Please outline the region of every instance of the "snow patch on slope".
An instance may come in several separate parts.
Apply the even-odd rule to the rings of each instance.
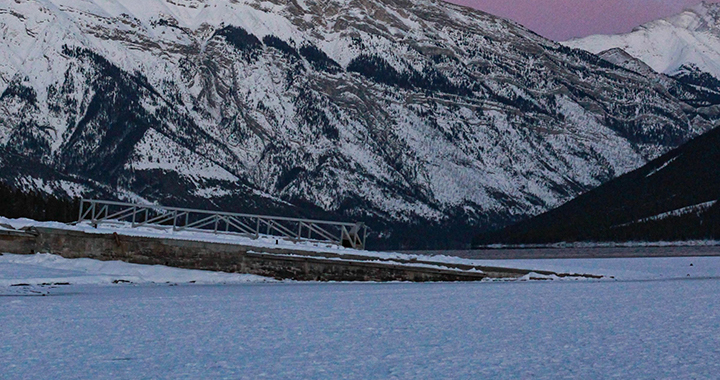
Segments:
[[[207,158],[179,145],[166,136],[152,129],[148,129],[141,141],[137,145],[131,162],[126,164],[126,169],[137,170],[146,170],[157,169],[177,172],[196,181],[200,179],[216,179],[236,182],[238,178]]]
[[[622,226],[640,223],[644,223],[650,221],[662,220],[671,217],[676,216],[680,216],[692,213],[699,213],[708,209],[717,203],[717,199],[713,201],[705,202],[698,204],[684,207],[674,210],[662,213],[649,217],[640,219],[633,222],[622,225]]]

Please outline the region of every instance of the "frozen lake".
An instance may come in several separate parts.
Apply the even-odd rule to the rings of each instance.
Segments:
[[[351,379],[428,378],[605,378],[640,379],[715,378],[720,371],[720,258],[693,258],[521,261],[513,263],[598,271],[617,276],[616,280],[584,281],[550,281],[410,284],[282,283],[243,283],[204,285],[120,284],[114,285],[88,284],[60,286],[47,290],[48,296],[32,296],[0,287],[0,334],[0,378],[16,379],[79,378],[347,378]],[[42,277],[46,268],[14,263],[0,260],[0,277]],[[62,279],[64,269],[54,269],[49,275]]]

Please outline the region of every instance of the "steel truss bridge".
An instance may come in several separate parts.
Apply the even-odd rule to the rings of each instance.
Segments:
[[[277,237],[294,241],[308,241],[323,242],[358,249],[365,249],[367,227],[363,222],[349,223],[295,218],[224,212],[128,203],[109,201],[82,199],[80,207],[78,223],[89,222],[96,227],[103,223],[120,223],[129,224],[133,227],[151,227],[181,231],[190,231],[212,233],[234,234],[254,238],[265,236]]]

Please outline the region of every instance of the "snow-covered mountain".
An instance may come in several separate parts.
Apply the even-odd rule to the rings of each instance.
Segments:
[[[569,41],[562,43],[570,47],[586,50],[596,54],[613,49],[621,49],[643,62],[659,73],[674,75],[695,71],[706,72],[720,79],[720,4],[704,2],[677,15],[647,23],[626,34],[614,35],[595,35]]]
[[[17,0],[0,3],[0,176],[8,183],[58,194],[143,199],[167,204],[367,220],[378,236],[410,246],[439,245],[442,236],[456,246],[455,237],[540,213],[648,161],[715,126],[719,117],[718,92],[698,86],[690,86],[661,75],[649,76],[608,63],[594,55],[549,41],[514,23],[478,11],[433,0]]]

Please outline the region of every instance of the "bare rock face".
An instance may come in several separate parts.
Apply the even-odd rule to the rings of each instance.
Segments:
[[[632,71],[642,74],[649,77],[656,75],[656,71],[642,61],[632,56],[621,48],[613,48],[598,53],[597,55],[601,58],[609,62]]]
[[[165,204],[367,221],[373,227],[375,247],[461,246],[470,241],[470,231],[497,227],[544,211],[648,161],[713,127],[718,119],[717,92],[706,87],[685,84],[662,75],[628,70],[588,53],[551,42],[511,22],[466,8],[431,0],[208,1],[160,0],[40,0],[4,2],[0,10],[0,177],[15,186],[70,196],[80,195],[161,202]]]

